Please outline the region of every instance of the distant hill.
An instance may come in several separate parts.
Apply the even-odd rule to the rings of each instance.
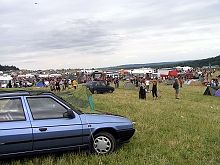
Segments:
[[[0,71],[5,71],[14,70],[18,70],[20,69],[14,66],[12,66],[4,65],[6,66],[0,65]]]
[[[198,60],[190,61],[187,62],[187,61],[181,63],[178,65],[188,65],[193,67],[197,67],[210,66],[208,65],[212,66],[219,65],[220,67],[220,55],[218,55],[218,56],[210,58]]]
[[[183,66],[200,67],[207,66],[212,65],[210,66],[219,65],[220,67],[220,55],[218,55],[218,56],[210,58],[197,60],[180,61],[174,62],[166,62],[156,63],[138,64],[134,64],[122,65],[113,67],[101,68],[104,69],[114,70],[123,69],[133,69],[145,67],[146,68],[150,67],[153,68],[171,68],[177,66]]]

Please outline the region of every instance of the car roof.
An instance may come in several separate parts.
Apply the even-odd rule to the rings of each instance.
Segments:
[[[68,106],[71,108],[73,108],[76,113],[78,114],[82,114],[82,112],[74,107],[62,98],[58,96],[53,93],[48,91],[32,90],[31,91],[25,90],[0,90],[0,98],[2,97],[6,97],[21,96],[30,96],[45,95],[51,95]]]
[[[95,83],[102,82],[106,83],[105,82],[104,80],[100,80],[98,81],[88,81],[84,84],[90,84]]]
[[[97,81],[91,81],[91,83],[104,82],[106,82],[104,80],[101,80]]]
[[[10,91],[4,90],[0,90],[0,97],[15,96],[27,96],[42,95],[48,94],[50,95],[54,95],[54,93],[46,91],[34,90],[36,91],[32,90],[34,91],[20,90],[8,90]]]

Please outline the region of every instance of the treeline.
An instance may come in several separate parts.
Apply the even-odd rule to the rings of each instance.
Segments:
[[[5,71],[14,70],[18,70],[20,69],[14,66],[10,66],[6,65],[2,66],[4,65],[0,65],[0,71]]]
[[[220,67],[220,55],[217,56],[212,58],[210,58],[198,60],[185,61],[171,62],[152,63],[144,64],[134,64],[122,65],[114,67],[102,68],[105,69],[111,69],[115,70],[120,69],[135,69],[144,67],[147,68],[149,67],[154,68],[172,68],[178,66],[186,66],[197,67],[210,66],[219,65]]]
[[[219,65],[220,67],[220,55],[218,55],[218,56],[210,58],[198,60],[188,61],[179,62],[171,64],[164,65],[160,65],[156,67],[165,68],[169,68],[177,66],[187,66],[196,67],[211,66]]]

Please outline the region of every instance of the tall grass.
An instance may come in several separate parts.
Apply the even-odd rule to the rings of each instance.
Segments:
[[[122,146],[115,153],[105,156],[89,155],[84,152],[71,152],[67,153],[36,156],[36,157],[4,161],[3,164],[28,165],[39,164],[48,165],[52,165],[56,164],[60,165],[71,164],[83,165],[87,164],[91,165],[101,164],[121,165],[164,164],[220,164],[220,97],[204,96],[203,93],[206,87],[196,86],[184,86],[180,92],[180,100],[175,100],[174,91],[171,86],[166,86],[159,83],[159,90],[160,98],[157,100],[153,100],[151,94],[148,93],[146,101],[138,99],[138,90],[126,90],[121,87],[111,94],[97,94],[93,95],[96,110],[118,114],[125,116],[137,123],[135,125],[136,131],[134,136],[129,143]],[[63,95],[65,99],[65,93]]]

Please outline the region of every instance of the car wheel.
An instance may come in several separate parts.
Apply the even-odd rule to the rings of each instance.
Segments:
[[[108,154],[113,152],[116,148],[116,141],[114,137],[109,133],[105,132],[101,132],[95,135],[93,141],[92,139],[92,143],[91,148],[92,146],[92,152],[93,152],[97,154]]]
[[[94,90],[93,93],[96,94],[98,93],[97,90]]]
[[[109,93],[113,93],[113,90],[109,90]]]

